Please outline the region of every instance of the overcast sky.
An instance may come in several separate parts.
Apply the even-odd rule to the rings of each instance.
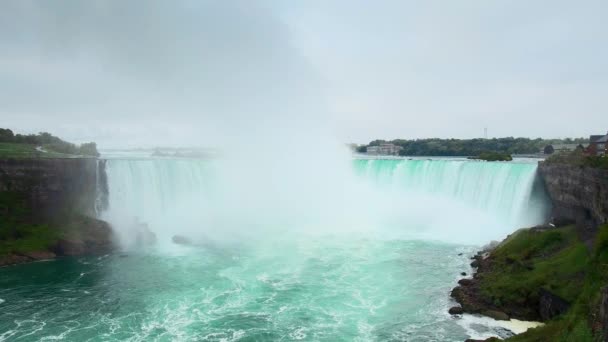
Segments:
[[[282,137],[275,131],[300,132],[298,138],[313,139],[320,127],[342,141],[363,143],[375,138],[482,137],[485,126],[491,136],[565,137],[604,133],[608,128],[608,2],[604,1],[340,1],[51,1],[7,0],[0,2],[0,126],[27,133],[45,130],[76,142],[96,140],[102,147],[176,145],[220,145],[237,136],[253,140],[260,136]]]

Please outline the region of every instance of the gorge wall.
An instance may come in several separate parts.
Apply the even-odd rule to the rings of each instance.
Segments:
[[[546,162],[540,162],[538,169],[553,205],[552,218],[554,222],[562,222],[566,221],[575,222],[577,226],[591,234],[597,226],[608,222],[608,170],[574,165]]]
[[[72,159],[10,159],[0,160],[0,192],[7,192],[20,193],[26,196],[28,206],[32,209],[33,218],[42,220],[55,219],[59,215],[75,213],[91,216],[96,216],[97,212],[104,209],[107,204],[107,182],[105,170],[105,161],[89,158],[74,158]]]
[[[111,229],[107,223],[96,218],[98,213],[107,206],[108,196],[107,177],[105,171],[105,161],[92,158],[79,158],[63,159],[39,158],[37,159],[0,159],[0,266],[10,264],[54,257],[58,255],[77,255],[106,253],[111,247]]]

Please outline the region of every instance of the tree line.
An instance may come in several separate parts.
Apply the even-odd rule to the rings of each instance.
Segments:
[[[46,149],[55,152],[74,155],[99,156],[96,144],[93,142],[85,143],[78,145],[65,141],[47,132],[41,132],[37,134],[31,134],[27,135],[19,134],[14,134],[12,130],[4,128],[0,128],[0,143],[10,143],[27,144],[39,146],[42,146]]]
[[[588,139],[583,138],[549,139],[535,138],[537,139],[505,137],[503,138],[481,139],[441,139],[437,138],[408,140],[402,139],[388,140],[374,140],[366,145],[361,145],[356,148],[357,152],[362,153],[366,152],[368,146],[377,146],[383,143],[390,143],[402,147],[398,155],[405,156],[476,156],[486,152],[493,152],[511,154],[532,154],[541,153],[546,146],[560,144],[588,144]]]

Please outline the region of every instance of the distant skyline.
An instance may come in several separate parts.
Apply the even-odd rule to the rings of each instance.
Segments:
[[[572,138],[605,133],[608,129],[608,24],[605,19],[608,3],[601,1],[460,1],[456,2],[436,1],[235,1],[52,1],[11,0],[0,2],[0,126],[26,133],[48,131],[71,142],[97,141],[101,147],[216,146],[235,136],[247,139],[273,135],[286,127],[302,131],[302,140],[320,134],[316,126],[343,142],[366,143],[373,139],[458,138],[484,138],[484,128],[488,128],[488,137]]]

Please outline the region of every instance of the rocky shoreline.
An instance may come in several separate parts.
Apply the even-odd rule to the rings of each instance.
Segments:
[[[61,236],[47,248],[29,251],[12,251],[4,255],[0,255],[0,267],[26,263],[31,262],[54,259],[58,257],[77,256],[97,256],[111,253],[114,249],[114,242],[112,230],[109,224],[104,221],[88,217],[78,217],[69,223],[69,230],[63,231]]]

